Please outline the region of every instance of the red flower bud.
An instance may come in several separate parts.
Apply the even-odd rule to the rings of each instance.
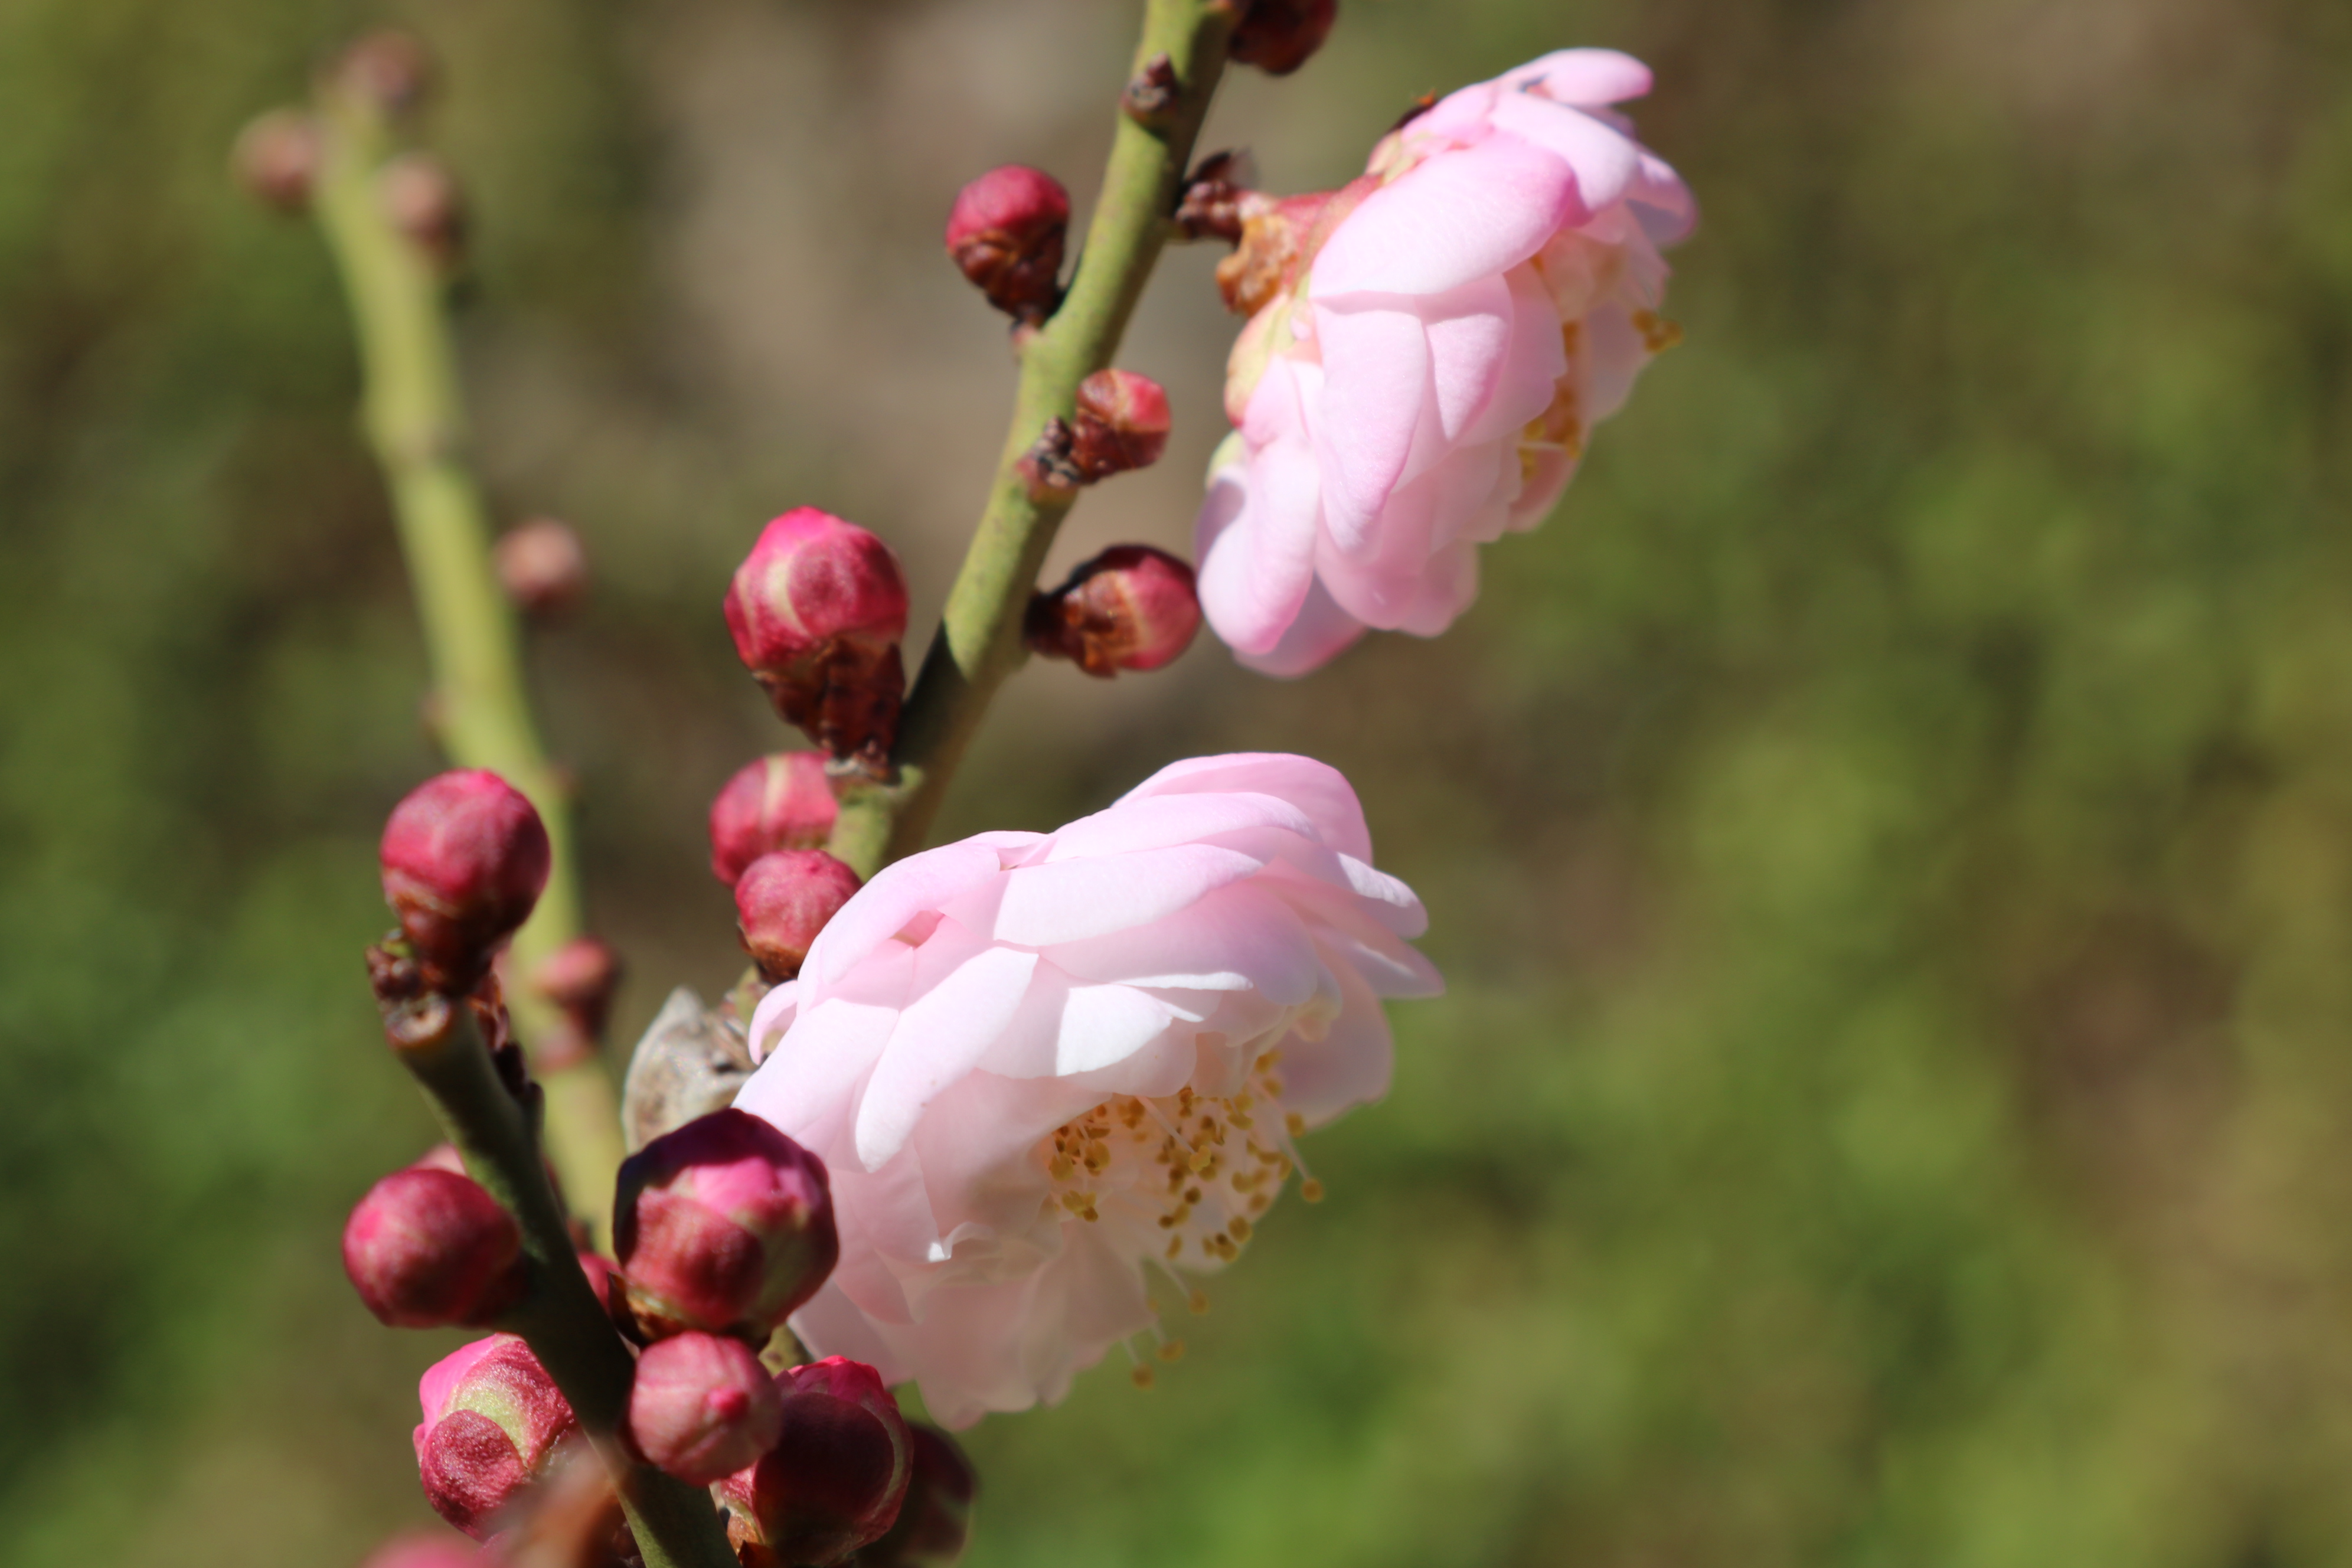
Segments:
[[[1245,14],[1236,26],[1229,45],[1230,58],[1235,62],[1253,65],[1273,76],[1284,76],[1297,69],[1320,48],[1336,20],[1337,0],[1252,0]]]
[[[592,1039],[602,1036],[623,968],[618,955],[608,944],[592,934],[573,938],[542,959],[530,976],[533,990],[562,1012],[579,1032]]]
[[[1060,295],[1058,276],[1063,261],[1070,209],[1066,190],[1048,174],[1024,165],[1008,165],[990,171],[964,186],[956,198],[946,229],[946,247],[956,264],[996,308],[1027,322],[1042,321],[1057,305]]]
[[[443,1518],[478,1541],[490,1534],[499,1512],[551,1466],[559,1445],[577,1435],[578,1425],[567,1402],[521,1339],[511,1334],[497,1334],[461,1348],[426,1372],[418,1389],[424,1419],[412,1436],[427,1500]]]
[[[1154,381],[1131,372],[1108,368],[1087,376],[1077,387],[1071,458],[1082,482],[1092,482],[1111,475],[1150,466],[1164,450],[1171,427],[1171,415],[1164,390]]]
[[[928,1425],[910,1423],[911,1472],[908,1489],[898,1519],[884,1535],[857,1554],[858,1568],[949,1568],[960,1558],[969,1539],[971,1510],[977,1488],[977,1478],[966,1456],[947,1433]]]
[[[627,1411],[626,1434],[635,1449],[649,1462],[690,1485],[709,1485],[755,1462],[775,1441],[782,1428],[782,1406],[779,1386],[751,1349],[738,1339],[688,1331],[655,1342],[638,1359]]]
[[[441,1534],[404,1534],[386,1542],[362,1562],[362,1568],[484,1568],[484,1557],[480,1551],[469,1542]]]
[[[247,124],[237,137],[231,156],[231,171],[238,184],[250,195],[278,211],[295,214],[306,209],[320,156],[319,127],[310,115],[293,109],[279,109],[264,113]]]
[[[773,1446],[754,1464],[720,1482],[720,1495],[730,1510],[730,1534],[746,1568],[828,1568],[882,1535],[896,1520],[907,1493],[911,1468],[911,1442],[907,1425],[876,1370],[863,1363],[835,1356],[783,1373],[777,1380],[783,1392],[782,1433]]]
[[[493,951],[527,919],[548,879],[551,852],[545,828],[529,800],[496,774],[482,769],[445,772],[410,793],[390,815],[380,847],[383,891],[433,988],[450,993],[468,991],[487,969]]]
[[[818,849],[829,839],[839,806],[821,753],[812,752],[776,753],[748,764],[732,776],[713,801],[709,818],[712,872],[731,888],[753,860],[779,849]]]
[[[569,525],[550,517],[528,521],[501,535],[493,549],[493,563],[502,589],[512,603],[526,616],[542,616],[559,614],[575,605],[585,594],[588,577],[587,560],[579,538]]]
[[[431,153],[412,150],[391,158],[376,174],[377,195],[388,221],[439,271],[453,270],[463,251],[466,225],[463,197],[456,180],[444,164]]]
[[[814,1294],[835,1266],[839,1249],[827,1175],[821,1162],[767,1122],[731,1108],[703,1116],[652,1142],[624,1163],[619,1173],[614,1215],[614,1247],[624,1276],[619,1284],[628,1312],[646,1337],[660,1338],[686,1331],[736,1334],[758,1344]]]
[[[858,889],[861,881],[847,865],[823,850],[778,850],[752,861],[734,885],[741,943],[769,982],[778,984],[796,977],[809,947],[824,927]]]
[[[862,755],[878,763],[894,739],[905,683],[898,646],[907,627],[908,596],[903,573],[891,549],[871,532],[816,509],[803,507],[772,520],[733,577],[723,608],[739,656],[768,692],[780,716],[807,731],[836,757]]]
[[[432,85],[433,63],[428,50],[414,35],[390,28],[366,34],[348,47],[335,65],[334,75],[341,89],[391,117],[403,114],[418,105]]]
[[[1115,546],[1076,567],[1059,589],[1033,595],[1024,621],[1024,641],[1032,650],[1045,657],[1072,659],[1091,675],[1108,679],[1120,669],[1149,671],[1172,661],[1189,647],[1202,620],[1192,568],[1180,559],[1147,545]]]
[[[387,1325],[418,1328],[484,1324],[519,1297],[523,1282],[520,1232],[514,1218],[471,1178],[439,1169],[414,1167],[394,1173],[377,1183],[351,1213],[341,1244],[346,1272],[369,1310]]]

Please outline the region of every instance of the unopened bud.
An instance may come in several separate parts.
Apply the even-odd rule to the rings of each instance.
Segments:
[[[1120,101],[1123,111],[1139,122],[1148,125],[1157,122],[1176,104],[1181,94],[1182,84],[1171,56],[1163,51],[1152,56],[1123,87]]]
[[[353,1209],[343,1234],[342,1255],[347,1274],[368,1309],[387,1325],[420,1328],[485,1324],[520,1296],[524,1278],[520,1228],[509,1212],[469,1177],[438,1169],[410,1167],[381,1179]]]
[[[413,1436],[425,1497],[440,1516],[478,1541],[495,1530],[499,1514],[552,1465],[559,1447],[579,1431],[569,1404],[520,1338],[499,1333],[463,1347],[425,1373],[419,1390],[424,1420]]]
[[[712,874],[731,888],[754,859],[780,849],[815,849],[827,842],[838,814],[838,804],[821,753],[812,752],[774,753],[748,764],[730,778],[713,801],[709,818]]]
[[[486,770],[458,770],[440,774],[409,794],[390,815],[380,847],[383,893],[403,926],[428,988],[450,994],[468,992],[487,970],[493,952],[528,918],[548,878],[552,852],[544,826],[529,800],[496,774]]]
[[[1181,560],[1147,545],[1115,546],[1076,567],[1059,589],[1033,595],[1024,621],[1024,642],[1040,656],[1070,659],[1089,674],[1108,679],[1121,669],[1146,671],[1169,664],[1189,647],[1202,621],[1193,569]]]
[[[772,521],[734,575],[723,608],[739,656],[767,691],[780,716],[803,729],[836,757],[859,756],[878,766],[894,739],[906,682],[898,646],[908,625],[908,593],[896,553],[872,532],[815,509],[803,506]]]
[[[390,159],[377,174],[377,195],[387,220],[439,271],[453,270],[462,253],[466,228],[463,198],[454,176],[435,155],[422,151],[409,151]]]
[[[688,1331],[655,1342],[639,1356],[628,1405],[625,1431],[634,1448],[649,1462],[688,1484],[707,1486],[754,1463],[775,1442],[782,1427],[782,1400],[775,1381],[751,1348],[736,1338]]]
[[[1229,55],[1234,61],[1254,66],[1277,78],[1296,71],[1322,47],[1336,20],[1337,0],[1251,0],[1246,12],[1237,25],[1230,41]]]
[[[1080,383],[1076,392],[1071,458],[1082,482],[1092,482],[1113,475],[1150,466],[1164,451],[1171,427],[1171,415],[1165,393],[1157,383],[1138,374],[1108,368],[1090,374]]]
[[[730,1510],[730,1534],[746,1568],[828,1568],[881,1536],[896,1520],[907,1492],[911,1468],[911,1444],[907,1424],[874,1367],[836,1356],[789,1370],[776,1379],[783,1394],[782,1432],[758,1462],[720,1482],[719,1494]]]
[[[531,974],[531,985],[538,994],[562,1011],[572,1027],[592,1040],[602,1037],[622,972],[621,959],[609,944],[593,935],[581,935],[567,942],[541,960]]]
[[[390,117],[398,117],[414,110],[429,91],[434,75],[431,55],[424,44],[412,34],[387,27],[367,34],[348,46],[334,65],[334,79],[339,89]]]
[[[687,1331],[733,1334],[763,1344],[774,1327],[814,1295],[837,1260],[839,1247],[827,1177],[823,1163],[764,1121],[730,1108],[704,1116],[654,1141],[625,1162],[619,1173],[614,1220],[614,1250],[624,1276],[618,1287],[641,1333],[655,1339]]]
[[[578,535],[566,523],[550,517],[528,521],[500,536],[493,550],[493,563],[501,586],[509,599],[526,616],[542,616],[559,614],[577,605],[587,587],[587,561]]]
[[[1025,165],[1007,165],[991,171],[966,184],[956,197],[946,229],[946,247],[958,267],[996,308],[1024,321],[1040,322],[1052,313],[1061,298],[1058,278],[1063,262],[1070,209],[1066,190],[1052,175]]]
[[[735,883],[735,894],[741,943],[771,984],[796,978],[808,950],[825,924],[857,890],[861,881],[847,865],[823,850],[780,850],[756,859]]]
[[[365,1559],[360,1568],[483,1568],[483,1553],[469,1542],[443,1534],[405,1534],[385,1542]]]
[[[947,1433],[929,1425],[910,1423],[911,1470],[908,1489],[898,1518],[884,1535],[857,1553],[857,1568],[950,1568],[960,1558],[969,1539],[971,1513],[978,1481],[969,1459]]]
[[[320,137],[317,122],[304,111],[280,108],[265,113],[249,122],[239,134],[231,153],[232,175],[248,195],[281,213],[299,213],[307,207],[320,158]]]

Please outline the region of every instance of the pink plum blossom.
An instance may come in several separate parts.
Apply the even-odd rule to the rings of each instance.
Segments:
[[[817,938],[797,981],[770,993],[752,1020],[752,1046],[765,1059],[737,1101],[821,1155],[830,1170],[841,1246],[839,1268],[792,1322],[814,1350],[871,1363],[889,1383],[919,1379],[929,1412],[950,1426],[1061,1397],[1076,1372],[1152,1323],[1145,1265],[1209,1272],[1234,1259],[1296,1164],[1295,1136],[1386,1091],[1392,1046],[1380,997],[1434,994],[1439,976],[1406,942],[1424,930],[1425,914],[1409,888],[1374,868],[1362,810],[1344,777],[1311,759],[1276,754],[1201,758],[1167,767],[1108,808],[1051,833],[992,832],[900,860],[868,881]]]
[[[1690,230],[1696,208],[1677,174],[1634,139],[1628,119],[1609,106],[1649,90],[1648,68],[1616,51],[1572,48],[1453,94],[1381,140],[1363,176],[1338,192],[1284,200],[1244,197],[1242,247],[1219,272],[1230,301],[1251,315],[1229,363],[1226,402],[1236,433],[1217,454],[1197,531],[1201,599],[1210,624],[1243,662],[1271,675],[1297,675],[1327,662],[1370,626],[1435,636],[1475,597],[1478,546],[1539,523],[1573,474],[1591,426],[1621,407],[1639,370],[1678,334],[1657,315],[1667,271],[1658,251]]]

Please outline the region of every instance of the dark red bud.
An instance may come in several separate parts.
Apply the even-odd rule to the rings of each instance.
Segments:
[[[1071,458],[1082,482],[1091,482],[1118,473],[1150,466],[1163,453],[1171,428],[1171,413],[1163,388],[1148,377],[1116,368],[1092,373],[1081,382],[1076,394]]]
[[[369,1310],[387,1325],[421,1328],[484,1324],[519,1298],[523,1281],[520,1233],[515,1219],[470,1177],[436,1169],[412,1166],[381,1179],[352,1212],[341,1242],[346,1273]]]
[[[713,801],[709,818],[712,874],[731,888],[752,861],[777,849],[816,849],[828,841],[839,807],[822,754],[811,751],[772,754],[748,764],[732,776]]]
[[[619,1173],[614,1219],[615,1253],[623,1271],[622,1291],[639,1331],[651,1339],[684,1331],[730,1332],[758,1343],[819,1289],[837,1260],[839,1248],[826,1172],[820,1161],[769,1123],[732,1108],[705,1115],[650,1142],[625,1162]]]
[[[464,203],[458,185],[446,166],[429,152],[409,151],[390,159],[377,174],[377,195],[387,220],[439,271],[452,270],[462,255],[466,226]]]
[[[588,578],[586,556],[576,533],[564,522],[549,517],[530,520],[504,533],[493,549],[493,562],[500,584],[508,597],[524,615],[537,616],[555,616],[574,606],[585,594]]]
[[[1058,590],[1034,595],[1024,619],[1024,642],[1039,655],[1073,660],[1089,674],[1108,679],[1120,669],[1142,671],[1160,668],[1180,656],[1190,645],[1202,621],[1193,569],[1181,560],[1147,545],[1115,546],[1076,568]]]
[[[231,153],[231,172],[240,186],[250,195],[279,212],[299,213],[307,207],[320,157],[320,136],[316,121],[308,114],[291,108],[265,112],[247,124],[238,136]]]
[[[778,1385],[751,1348],[739,1339],[688,1331],[656,1342],[646,1349],[637,1363],[626,1415],[626,1435],[635,1450],[649,1462],[690,1485],[707,1486],[754,1463],[775,1441],[782,1428],[782,1401]]]
[[[809,948],[830,919],[857,891],[861,881],[847,865],[823,850],[779,850],[754,860],[734,885],[741,942],[769,983],[779,984],[796,977]]]
[[[341,89],[388,116],[398,117],[415,109],[431,89],[434,73],[430,52],[414,35],[394,29],[382,29],[362,37],[346,48],[334,66],[335,83]]]
[[[752,1466],[720,1482],[720,1495],[730,1510],[730,1534],[746,1568],[829,1568],[883,1535],[898,1516],[911,1474],[911,1442],[906,1422],[874,1368],[835,1357],[790,1370],[777,1379],[783,1393],[782,1428],[775,1444]]]
[[[858,756],[877,768],[894,739],[905,683],[898,646],[908,624],[908,595],[903,572],[890,548],[870,531],[813,508],[803,507],[772,521],[734,575],[723,608],[739,656],[767,691],[780,716],[807,731],[836,757]]]
[[[526,1344],[515,1335],[500,1334],[462,1347],[427,1371],[419,1384],[424,1419],[412,1435],[427,1500],[444,1519],[478,1540],[487,1538],[517,1496],[552,1466],[560,1447],[574,1439],[579,1428],[571,1407]]]
[[[438,775],[406,795],[389,816],[380,847],[383,887],[429,987],[446,994],[468,992],[488,969],[493,952],[528,918],[547,879],[552,851],[543,825],[529,800],[497,775],[485,770],[458,770]]]
[[[946,247],[956,264],[996,308],[1027,322],[1042,321],[1059,303],[1059,282],[1070,210],[1066,190],[1053,176],[1025,165],[1008,165],[990,171],[964,186],[956,198],[946,229]]]
[[[1234,62],[1252,65],[1277,78],[1296,71],[1322,47],[1336,20],[1337,0],[1254,0],[1234,31],[1229,47],[1230,57]]]
[[[857,1568],[950,1568],[960,1558],[969,1539],[971,1506],[977,1490],[977,1477],[968,1458],[947,1433],[932,1426],[909,1422],[911,1469],[908,1489],[896,1521],[883,1536],[857,1553]]]
[[[608,944],[593,935],[583,935],[572,939],[541,960],[530,977],[533,991],[564,1013],[568,1023],[591,1040],[602,1037],[623,970],[619,956]]]

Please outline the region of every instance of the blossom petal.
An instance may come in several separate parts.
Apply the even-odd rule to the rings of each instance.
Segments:
[[[1647,96],[1654,83],[1650,68],[1632,56],[1607,48],[1581,47],[1558,50],[1507,72],[1495,81],[1503,93],[1534,90],[1562,103],[1583,105],[1606,105]]]
[[[1309,297],[1320,304],[1358,290],[1396,294],[1437,294],[1504,271],[1534,255],[1556,228],[1581,213],[1577,176],[1558,155],[1515,137],[1499,137],[1432,158],[1365,199],[1328,239],[1311,269]]]
[[[960,964],[900,1015],[858,1110],[856,1132],[856,1155],[867,1170],[875,1170],[898,1152],[930,1100],[971,1069],[1020,1005],[1038,961],[1034,953],[1000,947],[985,947]]]
[[[1164,767],[1120,797],[1121,804],[1174,794],[1245,791],[1295,803],[1307,813],[1324,841],[1337,851],[1369,861],[1372,856],[1371,841],[1360,799],[1343,773],[1323,762],[1293,753],[1244,753],[1183,760]]]
[[[1247,855],[1216,846],[1185,845],[1106,859],[1066,861],[1011,871],[995,933],[999,941],[1034,947],[1076,941],[1141,925],[1174,913],[1211,891],[1253,874],[1264,864]]]

